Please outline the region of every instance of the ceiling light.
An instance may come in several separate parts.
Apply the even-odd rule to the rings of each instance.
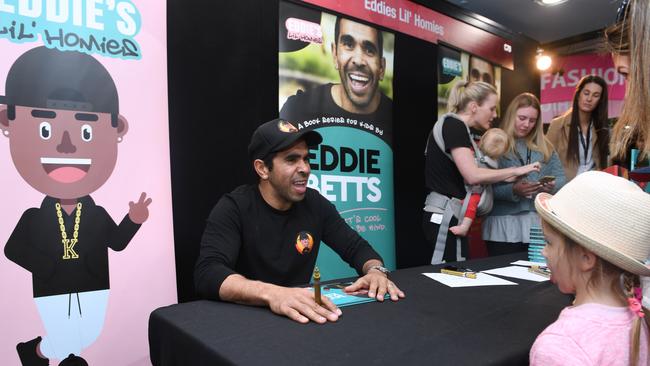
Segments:
[[[540,5],[545,6],[553,6],[561,4],[569,0],[533,0]]]
[[[550,56],[546,55],[542,49],[538,48],[536,52],[536,65],[539,70],[542,71],[549,69],[552,64],[552,60]]]

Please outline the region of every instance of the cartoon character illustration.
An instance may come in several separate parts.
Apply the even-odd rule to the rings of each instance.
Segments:
[[[143,192],[137,202],[129,202],[128,212],[118,226],[104,208],[95,204],[90,195],[104,184],[112,173],[117,161],[117,146],[128,130],[127,120],[119,113],[118,93],[110,74],[94,57],[77,52],[66,52],[40,47],[27,51],[14,62],[7,76],[5,96],[0,96],[0,129],[9,142],[11,157],[18,172],[29,185],[46,196],[39,208],[29,208],[23,214],[5,245],[5,257],[32,273],[34,301],[47,334],[17,345],[18,355],[23,365],[48,365],[50,358],[62,360],[59,365],[87,365],[80,354],[97,339],[103,327],[109,292],[108,248],[118,252],[124,249],[148,217],[151,200]]]

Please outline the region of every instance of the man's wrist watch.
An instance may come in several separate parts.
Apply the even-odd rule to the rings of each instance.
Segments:
[[[390,271],[386,268],[380,265],[374,265],[369,268],[368,269],[367,273],[374,269],[379,271],[387,276]]]

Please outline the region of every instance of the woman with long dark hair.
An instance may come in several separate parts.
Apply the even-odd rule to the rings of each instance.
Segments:
[[[547,133],[547,138],[553,145],[559,156],[565,171],[567,181],[572,179],[580,173],[591,170],[600,170],[607,167],[609,133],[607,121],[608,115],[608,106],[607,85],[604,79],[595,75],[587,75],[582,78],[577,85],[574,95],[572,107],[563,115],[554,119],[551,124]]]

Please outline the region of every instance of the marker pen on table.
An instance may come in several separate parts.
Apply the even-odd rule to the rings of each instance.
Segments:
[[[456,271],[448,269],[441,269],[441,273],[451,275],[468,278],[474,279],[478,278],[475,272],[468,272]]]

